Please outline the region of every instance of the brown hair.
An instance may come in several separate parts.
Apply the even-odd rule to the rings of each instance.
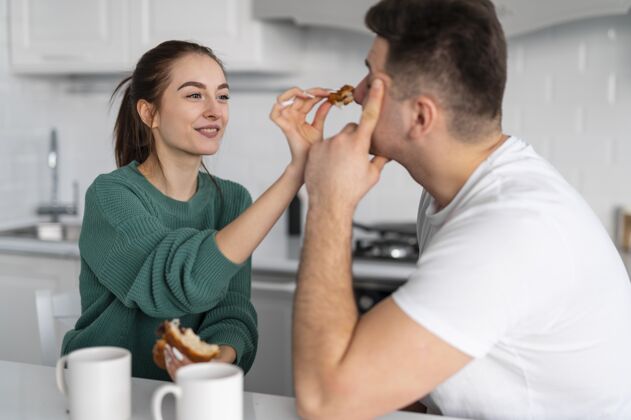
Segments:
[[[445,108],[451,111],[451,121],[450,128],[457,137],[464,138],[480,135],[483,130],[488,130],[490,121],[494,123],[494,128],[500,125],[502,102],[506,81],[506,41],[493,4],[490,0],[382,0],[368,11],[365,18],[367,27],[388,42],[389,47],[385,70],[394,80],[394,95],[401,99],[420,94],[421,88],[434,94]]]

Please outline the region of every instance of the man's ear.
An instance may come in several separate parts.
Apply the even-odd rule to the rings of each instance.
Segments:
[[[156,114],[155,109],[153,105],[147,101],[143,99],[138,101],[136,106],[138,114],[143,122],[147,127],[152,128],[157,127],[158,123],[158,117]]]
[[[438,107],[435,101],[429,96],[421,95],[412,100],[413,113],[412,116],[414,119],[410,134],[414,138],[420,138],[426,136],[428,132],[430,132],[435,124],[438,116]]]

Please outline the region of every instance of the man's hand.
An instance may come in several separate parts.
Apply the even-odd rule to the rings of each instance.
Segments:
[[[377,183],[382,170],[388,160],[376,155],[372,160],[368,159],[372,136],[379,118],[384,92],[383,81],[376,79],[373,83],[358,126],[353,123],[348,124],[341,132],[329,140],[315,144],[310,151],[305,174],[306,183],[310,206],[323,206],[327,208],[334,206],[342,206],[345,210],[353,212],[361,198]]]

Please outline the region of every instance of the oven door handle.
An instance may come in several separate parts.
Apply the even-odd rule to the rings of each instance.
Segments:
[[[257,281],[252,281],[251,286],[252,290],[263,291],[281,292],[290,293],[294,293],[297,285],[293,282],[288,282],[280,283]]]

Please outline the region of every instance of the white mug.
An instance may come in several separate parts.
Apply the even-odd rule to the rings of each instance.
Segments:
[[[56,376],[58,389],[68,398],[68,404],[71,420],[127,420],[131,418],[131,354],[127,349],[116,347],[92,347],[73,351],[59,359],[56,366]],[[64,376],[64,368],[67,364],[67,372]]]
[[[237,366],[219,362],[211,363],[196,363],[184,366],[178,369],[176,373],[176,383],[163,385],[154,391],[152,403],[153,420],[162,420],[162,410],[161,406],[163,397],[170,392],[176,396],[176,420],[243,420],[243,370]]]

